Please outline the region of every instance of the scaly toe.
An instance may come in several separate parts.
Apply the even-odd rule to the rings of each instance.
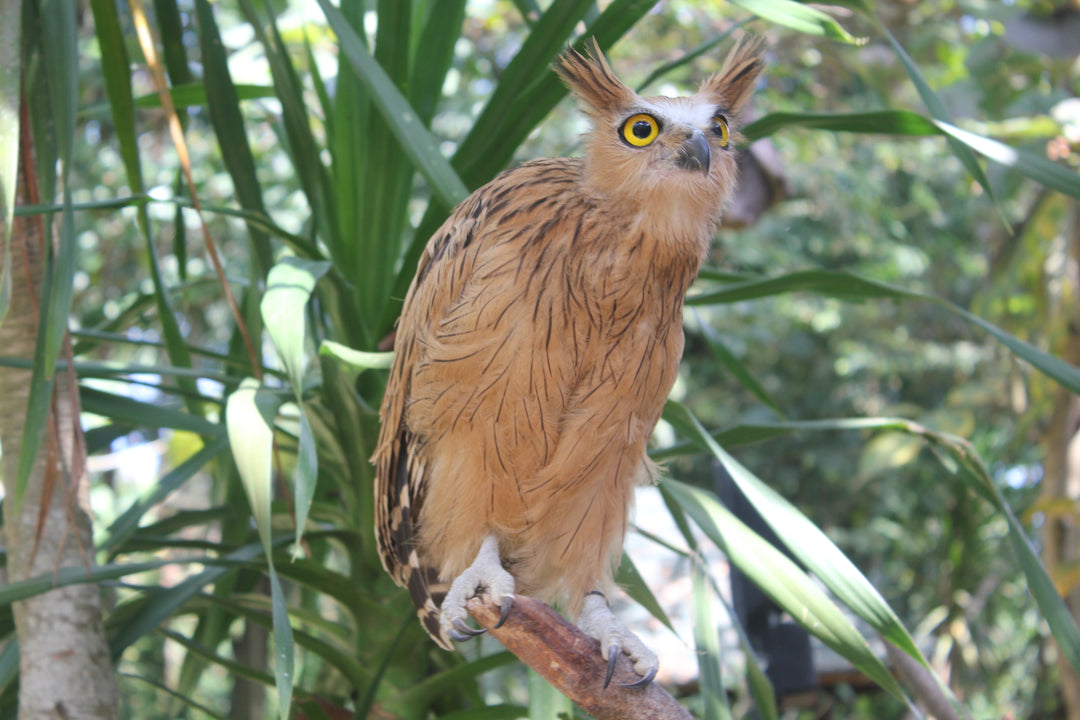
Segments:
[[[654,680],[658,669],[658,660],[655,654],[635,635],[626,628],[611,612],[603,595],[597,591],[586,596],[577,624],[583,632],[601,643],[602,653],[607,662],[604,689],[609,686],[614,674],[619,655],[624,654],[630,659],[635,673],[641,676],[639,680],[622,686],[630,688],[643,688]]]

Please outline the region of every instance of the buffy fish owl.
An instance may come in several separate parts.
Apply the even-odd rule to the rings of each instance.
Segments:
[[[555,67],[591,121],[583,159],[538,159],[504,172],[463,201],[428,242],[405,300],[395,339],[396,352],[381,409],[382,427],[375,455],[378,546],[387,571],[410,592],[426,631],[445,649],[477,632],[465,623],[467,598],[484,592],[509,611],[515,593],[554,603],[600,644],[610,672],[619,653],[628,655],[643,686],[655,676],[658,658],[609,611],[606,600],[622,550],[634,489],[655,476],[645,448],[674,381],[683,348],[682,315],[685,291],[695,278],[736,180],[737,117],[764,67],[760,42],[738,44],[715,75],[690,97],[640,97],[617,79],[595,41],[586,55],[569,48]]]

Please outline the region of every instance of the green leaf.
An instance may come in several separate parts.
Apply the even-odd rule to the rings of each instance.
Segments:
[[[187,53],[184,42],[186,32],[178,5],[178,0],[154,0],[154,13],[160,29],[159,35],[171,88],[191,83],[192,75],[188,62]],[[156,93],[150,96],[159,103],[156,107],[160,107],[160,96]],[[174,102],[174,106],[179,110],[182,106]]]
[[[217,137],[223,160],[232,180],[240,206],[250,211],[266,214],[260,185],[256,176],[254,159],[249,144],[236,88],[233,84],[226,54],[209,0],[195,0],[195,13],[200,30],[198,34],[204,67],[204,82],[211,122]],[[256,277],[265,277],[272,264],[272,251],[267,236],[258,226],[249,226],[249,234]]]
[[[530,667],[527,671],[529,680],[528,687],[529,708],[528,717],[532,720],[550,720],[554,718],[572,718],[574,714],[574,707],[572,702]]]
[[[958,143],[1005,167],[1020,173],[1048,187],[1080,200],[1080,174],[1028,150],[1013,147],[992,139],[957,127],[945,121],[932,119],[905,110],[888,110],[863,113],[831,114],[777,113],[768,115],[746,126],[742,132],[750,142],[787,128],[803,128],[843,132],[886,134],[908,136],[925,136],[944,135],[952,145]]]
[[[72,160],[78,92],[77,20],[76,7],[65,0],[41,0],[42,38],[51,110],[56,133],[53,139],[58,151],[60,184],[63,204],[59,235],[59,247],[46,271],[50,277],[43,294],[40,331],[46,337],[43,353],[36,355],[37,361],[43,364],[45,377],[52,378],[67,328],[74,292],[74,277],[78,253],[71,207],[71,189],[68,182]]]
[[[319,352],[321,356],[331,357],[346,366],[354,376],[371,369],[386,369],[391,368],[394,352],[368,352],[355,350],[339,343],[325,339],[320,346]]]
[[[297,400],[301,401],[304,374],[306,369],[305,341],[307,332],[306,307],[317,282],[332,267],[329,261],[314,261],[286,255],[271,269],[267,277],[267,287],[260,305],[264,323],[279,355],[284,363]]]
[[[11,264],[10,241],[17,184],[20,129],[21,45],[21,14],[22,2],[7,2],[0,5],[0,225],[4,226],[1,241],[3,246],[2,266],[0,270],[0,324],[5,319],[11,296]]]
[[[705,575],[705,570],[700,562],[694,562],[692,573],[693,625],[694,642],[698,663],[701,700],[704,704],[704,720],[731,720],[732,716],[723,683],[720,664],[721,651],[718,633],[718,626],[713,617],[712,608],[713,599],[711,589]]]
[[[308,516],[314,497],[318,471],[318,461],[316,443],[307,413],[302,405],[299,406],[300,420],[296,468],[294,480],[294,493],[296,533],[294,551],[294,558],[303,554],[301,543]]]
[[[615,578],[617,585],[625,591],[630,597],[670,630],[677,634],[672,622],[637,569],[630,556],[624,553]]]
[[[959,128],[940,120],[934,124],[950,137],[991,160],[1019,172],[1049,188],[1056,190],[1080,201],[1080,174],[1030,151],[1015,148],[1000,142]]]
[[[250,0],[241,0],[241,8],[263,46],[270,68],[276,95],[281,105],[287,148],[300,185],[309,204],[318,233],[334,254],[341,243],[341,235],[334,208],[334,195],[326,169],[320,159],[320,150],[311,128],[303,88],[274,20],[268,23],[270,31],[268,35]],[[266,8],[269,13],[272,6],[268,4]],[[353,242],[356,238],[350,237],[348,242]]]
[[[136,216],[146,249],[145,255],[154,291],[153,295],[156,305],[163,338],[170,362],[177,367],[190,368],[193,362],[173,311],[168,290],[160,273],[150,219],[143,193],[145,188],[141,168],[131,82],[131,63],[127,51],[127,39],[122,28],[116,3],[109,0],[92,0],[91,5],[94,15],[94,24],[101,55],[101,67],[111,110],[110,114],[129,184],[135,196],[129,200],[137,209]],[[194,397],[197,393],[196,381],[182,378],[177,382],[187,396]],[[198,416],[200,409],[194,401],[188,401],[187,406],[191,413]]]
[[[447,73],[452,66],[455,46],[460,37],[465,14],[466,0],[439,0],[431,5],[416,45],[411,76],[409,82],[411,104],[416,110],[422,122],[426,125],[430,123],[441,95]]]
[[[205,437],[218,437],[224,434],[224,429],[219,425],[208,421],[201,417],[169,407],[148,403],[83,386],[79,392],[83,411],[92,413],[138,427],[159,428],[168,428],[192,432]]]
[[[766,20],[792,29],[802,33],[825,37],[847,43],[859,45],[865,44],[866,39],[852,36],[830,16],[812,7],[790,0],[731,0],[732,4],[736,5]]]
[[[670,401],[663,416],[685,437],[721,462],[739,488],[791,552],[843,602],[889,641],[923,664],[928,666],[920,651],[898,617],[868,580],[825,534],[790,503],[741,465],[716,442],[685,407]]]
[[[802,128],[866,134],[884,134],[908,136],[928,136],[941,135],[942,131],[935,122],[922,115],[904,110],[884,110],[871,112],[822,114],[808,113],[771,113],[749,124],[742,129],[743,135],[750,141],[769,136],[782,129],[791,128]]]
[[[1080,394],[1080,370],[1056,357],[1042,351],[1002,330],[991,323],[944,299],[907,290],[850,273],[837,271],[806,270],[775,277],[732,284],[722,289],[694,295],[687,298],[687,305],[702,305],[743,301],[800,291],[808,291],[844,300],[857,300],[873,298],[910,299],[933,303],[977,326],[1008,347],[1013,353],[1076,394]]]
[[[363,83],[404,152],[429,183],[434,193],[450,208],[468,196],[468,191],[449,163],[441,154],[435,138],[421,123],[417,114],[369,52],[340,11],[326,0],[318,0],[330,26],[338,37],[340,48]]]
[[[866,12],[881,33],[885,35],[897,55],[900,59],[920,96],[933,118],[941,122],[950,122],[951,118],[943,102],[938,98],[906,51],[889,30],[868,8]],[[996,198],[993,188],[971,149],[950,135],[947,139],[953,152],[972,176],[986,192],[988,196],[1004,217]]]
[[[275,683],[279,697],[279,720],[287,720],[290,714],[295,677],[294,644],[288,610],[277,574],[272,563],[269,567],[269,579],[271,587],[275,670]]]
[[[226,422],[232,453],[251,507],[256,526],[266,554],[269,560],[272,537],[271,508],[273,470],[272,457],[274,442],[274,419],[280,402],[277,397],[260,387],[258,381],[252,378],[245,378],[237,389],[229,396],[226,407]]]
[[[747,527],[711,495],[693,487],[668,479],[661,484],[661,490],[679,504],[712,541],[716,543],[732,562],[797,622],[831,648],[843,656],[880,686],[899,699],[906,700],[902,690],[882,662],[871,651],[865,640],[829,598],[787,557]]]

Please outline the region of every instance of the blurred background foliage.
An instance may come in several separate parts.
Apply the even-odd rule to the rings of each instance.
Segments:
[[[71,174],[78,252],[71,323],[81,374],[92,475],[90,493],[102,563],[225,554],[257,543],[236,467],[206,429],[157,414],[162,407],[218,425],[224,399],[252,369],[210,263],[126,3],[78,4],[78,111]],[[164,49],[170,82],[194,92],[180,107],[198,199],[250,328],[259,336],[258,306],[270,264],[282,251],[335,261],[307,312],[309,337],[376,352],[389,331],[418,246],[440,222],[453,189],[412,171],[345,54],[324,5],[311,0],[155,1],[145,8]],[[828,418],[901,417],[969,439],[1039,546],[1060,593],[1073,598],[1080,580],[1075,525],[1080,469],[1066,451],[1077,430],[1075,397],[958,317],[924,301],[844,300],[827,294],[780,293],[764,298],[688,310],[687,350],[675,394],[709,429]],[[768,208],[720,231],[710,265],[738,277],[776,276],[809,268],[846,271],[947,300],[1076,366],[1078,202],[997,165],[986,166],[994,197],[969,175],[942,138],[788,128],[762,141],[771,160]],[[1080,717],[1061,689],[1072,683],[1006,540],[1007,520],[950,472],[920,438],[896,432],[803,431],[733,448],[741,460],[819,525],[882,593],[972,717]],[[376,371],[354,376],[325,356],[308,369],[302,408],[319,444],[319,476],[301,560],[277,550],[298,647],[294,697],[301,717],[518,717],[528,703],[522,671],[490,643],[453,655],[434,649],[377,561],[371,540],[370,455],[381,379]],[[534,106],[503,104],[493,149],[472,129],[508,74],[519,87],[538,88],[549,63],[522,69],[511,64],[544,19],[573,3],[494,0],[443,2],[343,2],[342,15],[404,94],[470,191],[508,163],[577,152],[584,121],[567,100],[530,121]],[[205,572],[182,563],[103,583],[113,603],[107,621],[122,682],[122,717],[260,718],[275,715],[269,587],[255,552],[238,571],[206,577],[166,611],[170,591]],[[877,17],[907,50],[958,125],[1076,168],[1080,154],[1080,60],[1027,41],[1032,27],[1064,27],[1080,9],[1068,2],[892,1],[873,7]],[[769,67],[749,113],[842,113],[903,108],[926,114],[908,73],[876,26],[850,2],[828,9],[846,30],[866,43],[842,43],[754,18],[746,2],[665,0],[598,4],[568,23],[574,34],[619,12],[632,24],[608,54],[628,85],[740,24],[767,37]],[[126,170],[98,32],[107,6],[117,8],[135,96],[142,188]],[[782,717],[901,718],[910,710],[895,696],[840,686]],[[649,94],[686,93],[719,65],[729,41],[648,84]],[[218,32],[243,115],[233,127],[202,91],[222,68],[207,37]],[[196,387],[176,382],[162,368],[181,364],[161,324],[160,289],[165,288],[199,378]],[[673,477],[713,488],[713,459],[695,455],[668,460]],[[737,676],[724,675],[730,713],[747,718],[763,710]],[[281,424],[282,476],[292,475],[299,412],[293,404]],[[144,506],[158,479],[205,447],[208,455]],[[273,504],[275,529],[288,536],[294,497],[279,488]],[[13,717],[17,682],[8,659],[0,710]],[[269,379],[285,376],[273,344],[261,341]],[[425,78],[425,51],[444,58],[445,78]],[[692,682],[678,689],[696,709],[708,705]],[[237,158],[229,133],[250,148],[250,168]],[[656,446],[676,443],[673,427],[661,424]],[[758,387],[734,379],[734,365],[743,365]],[[249,224],[233,211],[243,206],[261,220]],[[651,507],[639,510],[638,524],[648,527]],[[717,363],[717,337],[731,358]],[[553,53],[571,37],[553,33]],[[300,109],[310,136],[293,124]],[[145,206],[150,243],[138,217]],[[706,278],[698,291],[724,285]]]

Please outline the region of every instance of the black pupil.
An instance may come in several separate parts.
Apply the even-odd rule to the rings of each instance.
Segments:
[[[643,120],[636,121],[631,129],[634,136],[640,139],[645,139],[652,133],[652,125],[647,121]]]

